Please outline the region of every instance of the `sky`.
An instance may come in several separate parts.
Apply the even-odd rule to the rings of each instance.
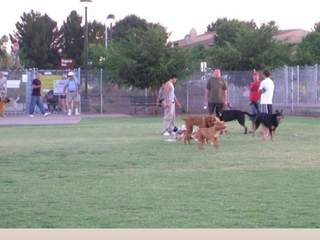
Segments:
[[[185,35],[189,33],[191,28],[195,28],[199,34],[205,32],[208,24],[215,21],[219,18],[226,17],[230,19],[248,20],[246,21],[254,20],[258,25],[274,20],[281,29],[287,29],[298,28],[307,30],[311,30],[316,22],[320,21],[320,0],[290,0],[237,0],[197,0],[122,0],[92,0],[92,3],[87,3],[88,9],[88,21],[97,20],[105,24],[107,14],[114,14],[118,21],[128,15],[133,14],[145,19],[149,22],[158,23],[166,27],[167,31],[171,33],[170,40],[176,40],[184,38]],[[48,14],[53,20],[57,21],[60,27],[72,10],[76,10],[79,15],[84,15],[84,3],[80,3],[80,0],[11,0],[1,2],[0,25],[0,36],[11,33],[15,30],[15,23],[19,21],[23,12],[28,12],[32,9],[43,14]]]

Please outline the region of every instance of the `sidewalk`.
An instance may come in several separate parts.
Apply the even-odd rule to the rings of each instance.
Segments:
[[[28,125],[57,125],[76,124],[80,123],[82,117],[83,118],[110,118],[127,117],[131,117],[130,115],[120,114],[82,114],[79,116],[70,116],[58,114],[52,114],[46,117],[42,116],[44,115],[37,114],[32,118],[27,115],[8,116],[4,117],[5,118],[0,117],[0,126],[5,126]]]
[[[0,126],[6,126],[27,125],[56,125],[73,124],[77,124],[81,121],[81,116],[75,116],[55,115],[53,114],[46,117],[42,115],[36,115],[32,118],[27,115],[15,116],[9,116],[2,118],[1,116],[0,121]]]

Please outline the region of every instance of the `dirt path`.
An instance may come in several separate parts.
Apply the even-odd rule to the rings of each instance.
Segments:
[[[99,115],[101,114],[74,116],[69,116],[57,114],[53,114],[46,117],[45,117],[41,115],[36,115],[32,118],[27,115],[9,116],[5,117],[4,118],[0,117],[0,126],[6,126],[27,125],[59,125],[72,124],[76,124],[80,123],[82,117],[83,118],[111,118],[124,117],[131,117],[130,115],[118,114],[109,114]]]

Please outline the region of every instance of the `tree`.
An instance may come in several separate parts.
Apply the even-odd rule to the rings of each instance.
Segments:
[[[92,62],[92,67],[95,68],[103,68],[105,67],[105,63],[107,56],[107,50],[105,46],[105,44],[89,44],[89,58]]]
[[[116,24],[112,29],[112,39],[114,40],[118,40],[122,38],[125,38],[132,30],[136,29],[140,29],[146,31],[150,25],[150,23],[147,23],[147,21],[138,17],[135,15],[130,15],[128,16],[116,23]]]
[[[72,11],[69,16],[68,16],[66,21],[64,21],[60,31],[63,37],[62,40],[62,52],[63,58],[72,59],[75,61],[75,66],[78,67],[82,66],[83,62],[84,37],[84,33],[83,28],[81,25],[82,19],[82,17],[78,15],[76,11]]]
[[[9,39],[8,38],[6,35],[3,35],[0,39],[0,69],[5,69],[10,67],[10,60],[9,55],[7,51],[7,44]]]
[[[216,33],[215,40],[214,40],[216,45],[221,46],[226,41],[227,41],[233,44],[236,39],[237,35],[241,33],[242,31],[253,30],[256,28],[256,24],[252,21],[249,22],[241,21],[235,19],[229,20],[226,18],[221,18],[223,19],[218,19],[215,23],[211,23],[207,28],[208,31],[215,31]]]
[[[16,38],[20,46],[20,58],[22,62],[25,67],[50,68],[56,68],[59,64],[59,53],[61,36],[59,31],[57,27],[57,23],[51,19],[48,15],[41,15],[40,13],[32,11],[29,13],[24,13],[21,17],[21,22],[16,23],[16,28],[17,30],[11,38]]]
[[[319,64],[320,62],[320,32],[314,31],[305,37],[302,42],[298,45],[295,58],[296,58],[296,63],[299,64],[304,65],[308,65]]]
[[[126,31],[126,35],[121,35],[124,37],[117,37],[110,45],[107,50],[106,66],[108,70],[111,79],[119,83],[143,89],[144,88],[148,88],[157,89],[170,74],[175,73],[180,74],[185,71],[186,67],[185,56],[183,50],[176,48],[171,48],[167,43],[168,35],[162,26],[154,24],[147,24],[147,29],[139,27]]]
[[[203,45],[199,45],[188,48],[185,48],[186,54],[185,52],[187,59],[185,60],[189,63],[188,66],[188,72],[191,73],[197,72],[199,71],[201,62],[206,61],[208,61],[208,57],[210,50],[210,48],[207,48]]]
[[[105,44],[105,25],[95,20],[93,22],[89,22],[88,25],[88,39],[90,44]]]
[[[275,22],[269,22],[258,27],[252,22],[240,22],[236,20],[230,20],[232,21],[225,20],[216,25],[217,30],[216,45],[210,52],[209,57],[209,63],[214,66],[220,67],[226,70],[245,70],[260,69],[270,67],[275,67],[290,63],[291,51],[291,46],[287,44],[278,41],[273,37],[278,30]]]

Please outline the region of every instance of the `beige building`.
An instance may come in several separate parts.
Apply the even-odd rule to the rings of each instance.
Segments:
[[[191,29],[189,34],[186,35],[184,39],[178,40],[174,42],[175,47],[176,46],[183,47],[190,47],[198,45],[203,45],[207,47],[210,47],[214,45],[214,42],[215,32],[209,32],[202,34],[198,35],[196,30],[195,29]]]
[[[180,40],[174,41],[174,46],[185,47],[190,47],[198,45],[203,45],[206,47],[211,47],[215,44],[214,43],[215,32],[209,32],[202,34],[198,35],[196,30],[195,29],[191,29],[190,33],[185,36],[185,38]],[[305,36],[306,36],[311,32],[301,29],[291,29],[287,30],[279,30],[277,34],[274,37],[279,40],[294,44],[297,44],[301,42]]]
[[[284,41],[289,43],[296,44],[300,43],[303,39],[303,38],[307,36],[310,32],[302,29],[290,29],[288,30],[279,30],[277,34],[276,33],[275,38],[281,41]]]

